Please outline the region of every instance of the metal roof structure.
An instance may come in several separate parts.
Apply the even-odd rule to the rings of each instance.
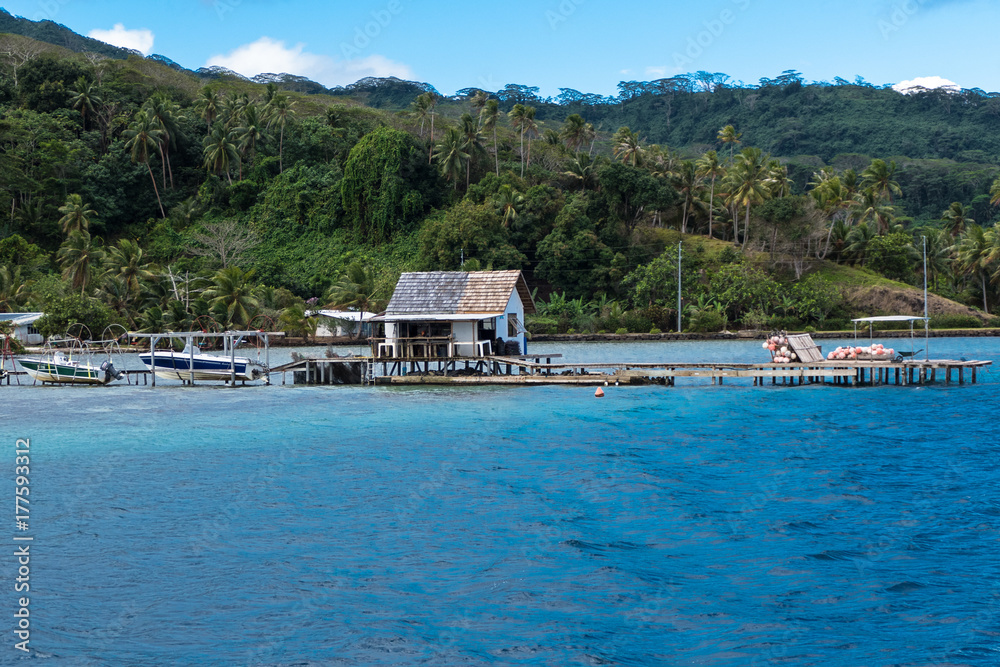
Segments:
[[[504,312],[512,294],[516,290],[527,314],[536,312],[534,303],[522,273],[518,270],[501,271],[453,272],[412,272],[402,274],[384,315],[377,318],[389,320],[412,315],[481,315],[488,317]]]

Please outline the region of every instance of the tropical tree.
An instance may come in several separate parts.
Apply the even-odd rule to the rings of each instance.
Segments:
[[[97,216],[97,212],[89,208],[90,204],[85,204],[80,194],[71,194],[67,199],[66,203],[57,210],[64,215],[58,220],[63,232],[67,235],[74,231],[89,231],[90,221]]]
[[[442,175],[453,182],[453,187],[457,190],[457,180],[466,161],[470,159],[470,155],[464,151],[465,141],[460,131],[456,128],[448,128],[437,147],[436,155]]]
[[[147,167],[156,195],[162,218],[166,217],[150,164],[150,152],[158,149],[162,132],[154,121],[145,110],[140,110],[136,115],[132,123],[124,133],[126,140],[126,149],[130,151],[132,161],[144,163]]]
[[[859,221],[869,220],[875,222],[882,233],[887,232],[894,213],[894,208],[886,203],[874,187],[869,186],[855,196],[855,208]]]
[[[982,289],[983,309],[985,313],[989,315],[987,289],[986,285],[989,277],[990,259],[990,251],[993,244],[989,235],[980,225],[972,224],[967,227],[952,249],[955,259],[958,274],[973,277],[979,280]]]
[[[376,270],[360,262],[353,262],[346,267],[338,279],[328,290],[325,296],[326,308],[338,310],[353,310],[361,312],[379,312],[383,310],[386,304],[381,287],[378,283]]]
[[[162,165],[164,169],[163,178],[164,187],[166,187],[166,177],[169,172],[171,189],[173,186],[172,167],[170,163],[169,149],[176,144],[176,138],[179,133],[179,128],[177,117],[179,110],[179,106],[172,103],[164,93],[156,93],[146,102],[145,107],[150,118],[160,130],[157,147],[159,151]]]
[[[953,202],[949,206],[942,214],[942,220],[946,222],[946,227],[953,239],[963,232],[966,226],[975,222],[971,217],[968,217],[968,212],[961,202]]]
[[[575,153],[579,151],[581,146],[587,139],[587,124],[581,115],[573,113],[567,116],[560,133],[568,148]]]
[[[107,273],[123,281],[130,295],[134,299],[139,298],[142,282],[155,280],[155,276],[144,256],[143,250],[135,240],[121,239],[116,246],[112,246],[107,256]]]
[[[226,129],[224,125],[220,123],[214,126],[211,134],[205,138],[203,153],[204,158],[203,165],[207,169],[217,174],[225,173],[230,184],[232,184],[230,172],[232,163],[239,160],[239,154],[234,143],[232,132]]]
[[[530,168],[531,139],[537,135],[538,126],[535,120],[536,108],[528,105],[525,109],[523,124],[523,136],[527,137],[528,144],[526,164]]]
[[[466,178],[466,190],[468,190],[470,184],[471,168],[471,163],[474,156],[482,154],[483,150],[482,137],[479,126],[470,114],[466,113],[461,116],[461,131],[463,139],[463,144],[462,149],[470,156],[466,161],[467,180]]]
[[[632,167],[638,166],[642,158],[643,152],[638,133],[632,132],[628,126],[622,126],[615,134],[612,139],[614,155],[624,163],[631,164]]]
[[[57,253],[57,258],[63,270],[63,277],[70,281],[73,288],[80,290],[81,296],[84,295],[87,286],[100,266],[105,254],[92,240],[88,231],[72,231]]]
[[[253,296],[251,281],[255,272],[251,269],[245,272],[238,267],[229,267],[219,271],[212,279],[212,284],[203,293],[213,311],[224,314],[226,326],[246,326],[253,317],[258,306],[258,300]]]
[[[427,93],[421,93],[411,104],[412,113],[420,120],[419,138],[423,138],[424,124],[430,113],[431,109],[430,98]]]
[[[17,312],[29,298],[30,294],[31,281],[27,280],[22,274],[22,267],[14,266],[0,265],[0,313]]]
[[[698,198],[698,189],[700,186],[700,179],[694,162],[689,160],[683,162],[680,169],[675,178],[675,188],[681,196],[682,202],[682,210],[681,233],[687,233],[687,224],[690,215],[696,203],[700,201]]]
[[[847,238],[847,244],[843,252],[845,257],[855,264],[859,264],[863,267],[867,260],[868,251],[870,243],[878,236],[879,232],[878,227],[874,223],[862,221],[851,229]]]
[[[527,111],[528,107],[519,103],[514,105],[508,115],[511,121],[513,127],[520,135],[521,176],[523,179],[525,166],[524,161],[524,138],[527,122]]]
[[[902,191],[899,185],[895,180],[896,164],[893,160],[887,164],[884,160],[876,159],[860,174],[863,180],[862,187],[871,187],[879,197],[887,200],[891,203],[893,194],[901,195]]]
[[[513,221],[517,218],[518,212],[518,208],[524,203],[524,197],[513,189],[508,183],[500,186],[496,196],[496,202],[501,212],[503,227],[508,228]]]
[[[195,102],[195,108],[199,110],[201,117],[206,123],[206,133],[210,133],[213,124],[219,116],[222,104],[222,97],[211,87],[206,85],[200,92],[198,99]]]
[[[489,98],[489,94],[482,90],[477,90],[471,100],[471,106],[473,110],[481,120],[482,113]]]
[[[279,173],[283,173],[283,138],[286,125],[295,113],[294,108],[294,102],[287,95],[277,94],[271,100],[268,105],[268,129],[273,125],[277,124],[279,128]]]
[[[717,133],[717,138],[721,143],[730,145],[730,164],[734,163],[734,150],[736,145],[741,143],[742,133],[737,133],[733,125],[726,125]]]
[[[304,304],[300,303],[295,303],[284,309],[279,316],[278,323],[281,330],[293,335],[298,335],[302,337],[304,342],[308,344],[310,335],[315,335],[318,325],[318,319],[314,316],[309,315],[306,310]]]
[[[589,154],[580,152],[576,154],[572,160],[568,163],[567,170],[563,172],[564,175],[569,176],[580,182],[582,190],[586,191],[588,184],[594,184],[596,180],[596,176],[593,162]]]
[[[68,91],[71,97],[69,101],[72,108],[81,112],[83,123],[83,130],[87,131],[87,124],[88,114],[93,114],[97,106],[102,104],[102,100],[94,83],[81,76],[77,80],[75,84],[75,88]]]
[[[745,248],[749,235],[750,208],[752,204],[764,201],[769,195],[766,182],[768,177],[767,162],[760,149],[755,147],[749,147],[742,150],[739,156],[736,156],[733,166],[729,173],[729,199],[737,205],[745,208],[743,248]],[[734,240],[738,241],[738,230],[736,226],[736,218],[734,218]]]
[[[249,165],[253,165],[258,146],[265,142],[266,119],[258,106],[254,104],[248,104],[242,111],[242,124],[234,129],[234,133],[238,148],[242,156],[249,156]],[[240,180],[242,180],[242,168],[243,160],[240,159]]]
[[[493,136],[496,173],[499,177],[499,168],[497,138],[497,126],[500,116],[499,101],[495,99],[488,99],[481,112],[482,128],[485,131],[492,131]]]
[[[711,182],[709,193],[709,217],[708,236],[712,238],[712,230],[714,211],[714,199],[716,179],[725,177],[726,171],[719,161],[718,156],[715,150],[709,150],[696,162],[697,172],[701,178],[709,178]]]

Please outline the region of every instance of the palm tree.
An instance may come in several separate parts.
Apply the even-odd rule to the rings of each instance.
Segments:
[[[893,193],[900,195],[902,191],[899,185],[894,179],[897,164],[893,161],[887,164],[884,160],[876,159],[862,173],[863,187],[871,187],[878,196],[891,202]]]
[[[568,163],[568,169],[562,174],[572,177],[580,182],[582,190],[586,191],[588,183],[593,183],[595,179],[594,164],[588,153],[577,153],[575,157]]]
[[[579,151],[580,147],[586,139],[587,135],[587,124],[581,115],[573,113],[567,116],[561,130],[561,135],[567,146],[571,150],[575,153]]]
[[[714,210],[714,201],[715,185],[717,178],[723,178],[727,172],[718,160],[718,156],[715,150],[708,150],[696,163],[698,176],[711,179],[709,209],[709,217],[708,236],[712,238],[712,230]]]
[[[461,132],[464,140],[462,148],[470,156],[466,161],[467,180],[466,178],[466,190],[468,190],[470,183],[472,157],[483,153],[482,137],[479,127],[477,123],[470,114],[466,113],[461,116],[461,123],[462,127]]]
[[[293,335],[297,334],[301,336],[306,344],[308,344],[310,335],[314,335],[318,327],[318,321],[316,317],[308,315],[304,305],[300,303],[296,303],[284,309],[279,316],[278,321],[281,330]]]
[[[200,110],[201,117],[206,123],[206,133],[210,133],[213,124],[218,117],[222,104],[222,97],[218,94],[211,87],[206,85],[200,92],[200,96],[195,103],[195,107]]]
[[[473,110],[481,120],[482,112],[489,98],[489,93],[478,89],[472,98],[471,105]]]
[[[517,103],[508,114],[514,129],[519,132],[520,136],[521,176],[524,177],[524,135],[526,124],[527,108],[523,104]]]
[[[354,262],[347,266],[336,282],[328,290],[325,297],[326,303],[325,307],[338,310],[354,310],[362,312],[379,312],[384,309],[385,303],[375,270],[360,262]]]
[[[31,281],[25,279],[22,274],[22,270],[20,266],[11,267],[6,265],[0,265],[0,313],[16,312],[27,301],[30,294]]]
[[[959,274],[978,277],[982,289],[983,309],[985,313],[989,315],[986,283],[989,275],[988,270],[991,266],[990,257],[992,244],[990,236],[980,225],[972,224],[967,227],[956,244],[952,248]]]
[[[204,296],[214,311],[224,314],[226,326],[246,326],[252,318],[258,306],[257,299],[253,296],[251,283],[254,273],[253,269],[245,272],[238,267],[229,267],[219,271],[212,279],[212,285],[204,291]]]
[[[531,140],[533,136],[537,136],[537,132],[538,126],[535,120],[536,111],[535,107],[529,106],[525,108],[522,136],[526,136],[528,140],[527,161],[527,166],[530,167]]]
[[[724,144],[729,144],[731,154],[730,163],[731,165],[734,160],[734,147],[741,142],[742,133],[737,133],[733,125],[726,125],[717,133],[717,139]]]
[[[499,169],[497,139],[497,126],[500,115],[499,104],[498,100],[494,99],[488,99],[481,112],[482,126],[483,131],[492,131],[494,142],[494,150],[496,169],[496,173],[499,177]]]
[[[457,128],[449,128],[438,145],[436,156],[439,162],[441,173],[448,179],[452,180],[455,189],[457,189],[457,181],[466,160],[470,158],[469,154],[463,151],[465,140]]]
[[[418,95],[411,105],[411,108],[414,114],[420,121],[419,137],[423,138],[424,124],[431,110],[430,99],[427,93],[423,93]]]
[[[740,206],[745,206],[744,233],[743,248],[745,248],[749,235],[750,206],[754,203],[758,203],[766,199],[769,193],[766,187],[766,181],[768,176],[766,159],[759,148],[750,147],[742,150],[740,155],[736,158],[729,175],[731,183],[730,190],[730,200]],[[734,218],[734,232],[736,236],[734,240],[738,241],[738,232],[735,228],[736,218]]]
[[[88,207],[91,205],[83,203],[81,195],[77,194],[71,194],[64,205],[57,210],[64,216],[58,221],[63,231],[67,235],[74,231],[89,231],[90,222],[98,213]]]
[[[176,116],[179,111],[179,106],[174,104],[162,93],[156,93],[146,102],[145,107],[150,118],[157,126],[160,131],[158,143],[158,148],[164,170],[163,179],[164,187],[166,187],[166,176],[169,171],[171,188],[173,188],[172,168],[170,163],[169,152],[171,146],[175,144],[179,129]]]
[[[122,280],[132,298],[137,299],[140,294],[142,282],[154,280],[155,276],[151,270],[149,263],[145,261],[143,251],[137,242],[126,239],[121,239],[116,246],[111,247],[108,257],[107,270],[108,274]]]
[[[80,111],[83,119],[83,130],[87,131],[87,121],[88,113],[94,113],[95,107],[102,104],[102,100],[97,91],[97,86],[82,76],[77,79],[74,89],[68,91],[71,96],[69,100],[72,108]]]
[[[874,187],[870,186],[855,195],[855,210],[860,221],[870,220],[877,223],[879,229],[882,233],[888,230],[890,221],[894,214],[894,208],[883,203],[884,199],[879,194]]]
[[[114,312],[124,317],[129,321],[130,325],[134,325],[134,321],[131,315],[130,305],[133,300],[133,296],[130,291],[126,282],[121,278],[117,276],[109,274],[105,274],[99,289],[99,294],[100,300],[110,307]]]
[[[689,160],[683,162],[675,180],[675,186],[682,199],[682,208],[681,233],[687,233],[687,223],[691,212],[697,199],[697,191],[700,184],[700,180],[694,162]]]
[[[294,108],[294,102],[288,96],[279,94],[273,97],[268,106],[268,112],[269,118],[268,125],[269,129],[273,124],[279,125],[279,173],[283,173],[283,137],[286,124],[295,113]]]
[[[237,142],[237,146],[242,156],[249,155],[249,164],[253,165],[256,151],[259,144],[263,144],[266,138],[264,132],[266,122],[258,106],[252,103],[244,107],[242,114],[243,124],[233,130]],[[240,159],[240,180],[242,180],[242,164],[244,160]]]
[[[949,206],[942,214],[942,220],[947,223],[946,227],[954,240],[965,228],[969,224],[973,224],[974,220],[967,216],[967,211],[961,202],[953,202]]]
[[[160,209],[162,219],[166,217],[155,180],[150,165],[150,151],[157,149],[161,136],[161,131],[145,110],[140,110],[136,115],[132,125],[123,133],[127,141],[126,149],[130,150],[132,162],[141,162],[146,164],[154,189]]]
[[[612,138],[614,153],[615,157],[621,159],[623,163],[630,163],[634,167],[638,165],[641,160],[643,153],[638,133],[632,132],[628,126],[621,126]]]
[[[82,296],[104,257],[104,252],[92,242],[89,232],[85,231],[72,231],[58,251],[57,258],[63,269],[63,276],[70,281],[74,289],[79,288]]]
[[[511,222],[517,218],[518,212],[517,210],[524,201],[524,197],[513,189],[511,185],[506,184],[499,187],[495,201],[501,211],[502,219],[502,223],[505,228],[509,227]]]
[[[864,266],[867,258],[867,252],[868,246],[872,240],[878,236],[879,230],[875,224],[863,221],[852,228],[847,238],[847,245],[844,249],[843,253],[852,263]]]
[[[225,173],[230,184],[232,184],[230,172],[232,162],[240,159],[234,143],[232,134],[220,123],[214,126],[212,134],[205,138],[203,152],[204,158],[203,167],[218,174]]]
[[[428,164],[431,164],[434,142],[434,127],[435,115],[434,108],[438,102],[437,95],[433,92],[429,91],[425,93],[427,97],[428,112],[430,117],[430,143]]]

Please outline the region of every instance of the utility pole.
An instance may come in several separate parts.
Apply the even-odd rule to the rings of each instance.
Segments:
[[[926,236],[922,236],[923,254],[923,270],[924,292],[924,311],[925,333],[925,361],[929,361],[929,352],[927,343],[929,339],[928,299],[927,276],[927,259]]]
[[[678,265],[677,288],[677,333],[680,334],[682,330],[681,309],[682,305],[681,288],[681,259],[682,257],[681,252],[682,242],[678,241]]]

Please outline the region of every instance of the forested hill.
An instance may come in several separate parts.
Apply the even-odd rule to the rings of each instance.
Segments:
[[[75,52],[91,52],[108,58],[124,59],[139,52],[114,46],[89,37],[83,36],[62,25],[49,20],[33,21],[20,17],[15,17],[0,6],[0,34],[8,34],[21,35],[39,41],[62,47]]]

